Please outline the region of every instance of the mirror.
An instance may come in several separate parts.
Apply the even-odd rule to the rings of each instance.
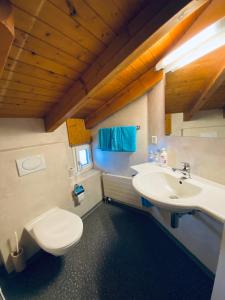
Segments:
[[[178,113],[166,114],[165,123],[166,124],[165,131],[166,135],[175,136],[191,137],[212,138],[225,138],[225,109],[213,109],[209,110],[204,110],[200,111],[193,115],[190,121],[184,121],[184,113]]]
[[[224,61],[225,46],[223,46],[193,61],[192,62],[170,72],[167,72],[165,78],[165,110],[167,114],[166,117],[166,135],[189,137],[214,138],[225,138],[225,59]],[[200,50],[204,52],[204,46]]]
[[[225,46],[224,46],[191,63],[173,72],[167,72],[165,79],[165,100],[166,122],[166,135],[185,137],[216,138],[225,138],[225,65],[224,56]]]

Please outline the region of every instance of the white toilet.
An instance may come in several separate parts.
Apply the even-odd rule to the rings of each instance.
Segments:
[[[70,249],[78,243],[82,235],[83,231],[83,223],[81,219],[78,215],[72,213],[66,210],[56,207],[46,212],[35,219],[25,226],[25,228],[40,247],[47,252],[53,255],[58,256],[66,254]]]

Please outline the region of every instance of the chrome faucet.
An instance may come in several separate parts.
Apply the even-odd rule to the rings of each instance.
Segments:
[[[190,178],[191,178],[191,173],[190,175],[191,169],[190,164],[187,162],[182,162],[183,166],[183,168],[182,169],[176,168],[172,168],[173,172],[180,171],[178,172],[182,173],[182,175],[181,179],[184,180]]]

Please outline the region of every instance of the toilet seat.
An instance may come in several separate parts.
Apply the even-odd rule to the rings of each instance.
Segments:
[[[45,218],[44,218],[39,221],[35,223],[32,230],[36,240],[41,247],[46,251],[50,252],[55,250],[60,253],[64,249],[68,248],[72,245],[76,244],[80,239],[82,235],[83,231],[83,225],[82,221],[80,217],[68,211],[58,208],[57,209]]]

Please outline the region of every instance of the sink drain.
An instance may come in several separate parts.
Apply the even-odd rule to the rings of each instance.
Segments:
[[[180,198],[176,195],[170,195],[169,198],[172,199],[178,199]]]

